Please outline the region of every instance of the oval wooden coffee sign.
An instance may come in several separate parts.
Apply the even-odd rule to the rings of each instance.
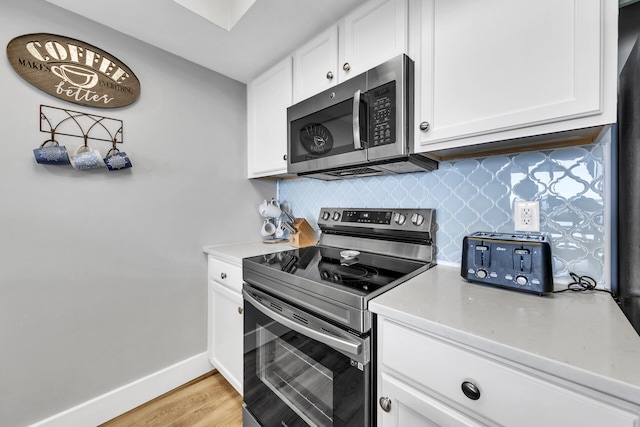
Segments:
[[[7,55],[10,63],[17,73],[29,83],[51,95],[63,100],[82,105],[101,108],[114,108],[128,105],[137,100],[140,94],[140,82],[132,71],[115,57],[89,44],[63,36],[41,33],[20,36],[11,40],[7,46]]]

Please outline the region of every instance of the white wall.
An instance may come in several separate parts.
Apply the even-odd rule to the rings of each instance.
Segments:
[[[63,102],[40,91],[21,79],[4,59],[0,64],[0,243],[0,426],[24,426],[74,406],[206,350],[206,259],[201,250],[204,245],[255,239],[260,225],[257,206],[262,199],[275,195],[275,183],[248,181],[246,177],[246,86],[38,0],[4,0],[0,5],[0,35],[5,46],[14,36],[40,32],[69,36],[99,47],[124,62],[141,80],[141,98],[130,106],[113,110],[89,108]],[[135,167],[124,172],[76,171],[67,166],[44,166],[35,163],[32,150],[48,137],[39,131],[39,104],[103,115],[124,120],[124,149],[130,156]],[[73,150],[82,143],[81,139],[60,136],[60,143]],[[107,142],[98,142],[93,144],[106,154]]]

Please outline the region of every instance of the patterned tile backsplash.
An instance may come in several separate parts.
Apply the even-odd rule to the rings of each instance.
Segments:
[[[437,261],[457,264],[461,263],[461,245],[464,236],[476,231],[514,232],[512,214],[515,200],[536,200],[540,202],[541,230],[551,236],[555,277],[568,276],[569,271],[582,275],[589,275],[601,282],[603,278],[605,245],[604,166],[604,151],[609,142],[603,141],[592,145],[463,160],[440,163],[438,171],[336,181],[324,181],[308,179],[278,181],[278,199],[282,202],[289,202],[295,215],[305,218],[317,228],[317,215],[322,207],[413,208],[436,208],[436,231]]]

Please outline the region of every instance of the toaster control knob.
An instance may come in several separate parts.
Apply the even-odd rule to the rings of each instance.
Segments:
[[[424,216],[420,214],[416,213],[414,214],[413,214],[411,218],[411,222],[416,226],[421,226],[424,222]]]
[[[481,279],[483,279],[487,277],[487,271],[483,269],[479,269],[476,273],[476,276]]]
[[[330,212],[326,211],[322,213],[322,219],[326,221],[327,220],[329,220],[330,216]]]
[[[520,275],[515,278],[516,285],[517,284],[523,286],[527,284],[528,282],[528,281],[527,277]]]
[[[340,218],[340,212],[334,212],[332,218],[334,221],[338,221]]]
[[[394,222],[399,225],[403,225],[406,221],[406,217],[404,214],[400,213],[395,213],[394,218]]]

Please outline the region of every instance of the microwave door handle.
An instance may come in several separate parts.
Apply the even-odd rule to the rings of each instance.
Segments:
[[[353,104],[353,139],[354,149],[359,150],[364,148],[361,141],[360,136],[360,106],[362,91],[358,90],[354,93]]]
[[[354,356],[355,359],[360,353],[362,344],[343,339],[314,330],[292,320],[266,307],[258,301],[249,293],[243,289],[243,295],[246,301],[250,303],[257,309],[262,312],[266,316],[287,327],[306,336],[331,347]]]

